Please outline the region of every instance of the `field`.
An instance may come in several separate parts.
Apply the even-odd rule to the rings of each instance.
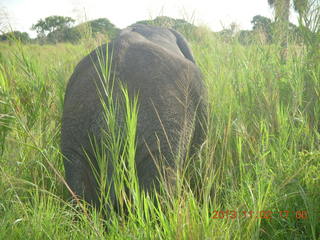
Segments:
[[[133,191],[134,199],[127,214],[112,213],[109,219],[104,220],[101,212],[92,211],[83,202],[75,207],[65,186],[63,161],[60,151],[60,131],[65,87],[72,72],[79,60],[99,44],[89,39],[77,45],[66,44],[50,45],[23,45],[18,42],[0,44],[0,239],[236,239],[320,239],[320,69],[319,58],[315,58],[305,47],[289,45],[286,64],[281,63],[278,46],[258,43],[243,47],[235,40],[227,44],[202,29],[190,42],[197,63],[200,67],[208,89],[208,115],[206,131],[206,141],[195,157],[188,159],[186,169],[180,177],[180,186],[176,197],[164,193],[156,198],[159,203],[156,207],[148,196]]]

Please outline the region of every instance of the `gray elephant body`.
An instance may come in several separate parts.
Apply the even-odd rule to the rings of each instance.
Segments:
[[[190,143],[194,145],[200,143],[203,136],[198,115],[204,116],[205,110],[205,90],[199,69],[196,65],[185,39],[178,33],[173,30],[138,24],[123,30],[117,38],[108,44],[109,60],[112,60],[111,72],[128,90],[130,98],[138,94],[138,114],[136,138],[136,151],[135,160],[138,179],[142,189],[149,191],[153,186],[157,187],[159,175],[157,165],[161,159],[162,163],[168,174],[173,176],[177,166],[177,158],[183,159]],[[68,83],[65,98],[62,122],[61,147],[65,158],[64,162],[67,182],[74,193],[95,205],[99,204],[97,184],[87,159],[88,155],[96,167],[94,153],[90,140],[92,136],[101,141],[101,128],[106,129],[106,124],[103,120],[103,109],[98,92],[102,90],[102,86],[99,75],[97,51],[93,51],[78,64]],[[113,92],[114,98],[118,98],[121,94],[119,83],[115,82]],[[116,119],[120,126],[125,123],[124,114],[119,114]],[[109,165],[108,172],[108,181],[112,182],[113,167]],[[111,186],[110,195],[112,202],[116,201],[113,186]],[[99,49],[105,52],[107,45],[102,45]]]

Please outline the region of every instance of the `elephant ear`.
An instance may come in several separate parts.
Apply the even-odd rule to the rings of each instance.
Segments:
[[[180,50],[185,57],[194,63],[195,63],[195,61],[192,54],[191,50],[188,45],[186,40],[181,34],[176,31],[172,29],[169,29],[174,35],[176,38],[176,42]]]

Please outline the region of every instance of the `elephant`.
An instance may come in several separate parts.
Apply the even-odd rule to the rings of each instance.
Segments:
[[[93,172],[92,164],[96,169],[98,166],[92,143],[92,136],[99,144],[103,139],[102,130],[108,131],[107,121],[103,116],[104,109],[101,99],[101,93],[105,87],[113,92],[112,98],[117,99],[122,95],[121,86],[126,86],[130,99],[137,97],[138,109],[135,142],[136,140],[135,163],[136,173],[139,185],[142,190],[149,193],[159,190],[161,172],[162,171],[170,186],[175,186],[176,172],[191,148],[201,145],[204,138],[204,128],[203,124],[206,114],[206,88],[200,71],[185,38],[179,33],[173,29],[141,24],[135,24],[123,29],[115,39],[97,48],[79,62],[71,76],[67,85],[64,101],[61,132],[61,151],[64,157],[64,162],[66,182],[74,194],[94,206],[99,206],[100,202],[98,184]],[[108,150],[103,150],[108,161],[107,179],[109,190],[109,200],[116,205],[115,187],[113,181],[114,168]],[[102,83],[101,78],[103,70],[100,63],[102,58],[104,64],[110,63],[109,73],[115,78],[113,85]],[[115,117],[120,129],[126,122],[124,114],[120,113]],[[99,51],[105,53],[104,57],[99,58]],[[160,170],[159,165],[163,166],[163,171]],[[90,165],[88,158],[93,162]]]

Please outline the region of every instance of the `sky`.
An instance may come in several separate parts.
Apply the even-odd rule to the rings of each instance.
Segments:
[[[175,18],[182,18],[197,25],[206,25],[214,31],[218,31],[228,27],[233,22],[237,23],[241,29],[252,29],[251,21],[254,15],[261,15],[266,17],[273,18],[273,11],[268,5],[267,0],[219,0],[221,1],[213,0],[116,0],[110,1],[104,0],[4,0],[0,0],[0,23],[5,21],[10,23],[12,29],[22,31],[28,32],[32,38],[37,34],[29,28],[39,20],[49,16],[56,15],[72,17],[78,23],[99,18],[107,18],[119,28],[123,28],[140,20],[152,19],[158,16],[167,16]],[[4,21],[4,12],[7,16]]]

